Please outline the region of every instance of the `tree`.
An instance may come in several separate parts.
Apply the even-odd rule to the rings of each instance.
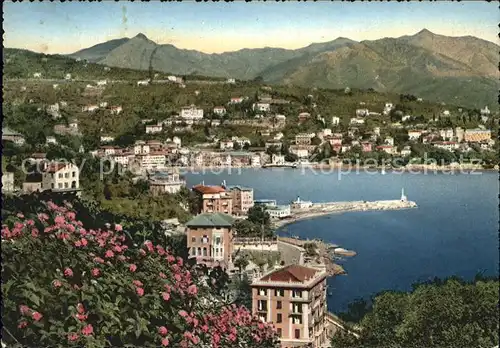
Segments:
[[[239,142],[234,142],[233,147],[234,150],[240,150],[241,148],[241,146]]]
[[[322,141],[319,137],[315,136],[311,139],[311,144],[317,146],[321,144],[322,142]]]
[[[251,222],[257,225],[268,227],[270,224],[270,216],[269,214],[264,207],[260,205],[257,205],[252,207],[248,210],[247,219]]]
[[[249,261],[247,257],[245,256],[239,256],[234,262],[234,266],[238,268],[240,272],[240,273],[244,270],[245,270],[248,265],[249,265]]]
[[[332,345],[336,347],[475,347],[492,347],[498,345],[499,314],[497,309],[499,285],[498,279],[486,279],[478,277],[472,282],[465,282],[457,278],[451,278],[443,280],[436,279],[430,282],[415,284],[412,292],[384,292],[375,296],[373,303],[359,322],[361,336],[358,340],[350,335],[338,335],[332,341]],[[358,311],[349,316],[354,319],[365,310],[364,305],[359,302],[360,306],[352,306],[349,311]]]

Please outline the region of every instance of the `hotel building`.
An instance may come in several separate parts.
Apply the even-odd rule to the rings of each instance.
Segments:
[[[230,193],[220,186],[214,186],[196,185],[191,189],[197,194],[199,201],[199,213],[223,213],[231,215],[232,213],[232,198]]]
[[[254,203],[253,198],[253,189],[239,186],[230,186],[229,188],[232,201],[232,211],[234,215],[246,215],[249,209],[253,207]]]
[[[328,343],[327,334],[325,328],[325,317],[327,313],[326,294],[326,282],[327,272],[323,270],[296,265],[291,265],[271,272],[252,282],[252,305],[253,311],[263,322],[272,322],[277,329],[282,348],[301,347],[309,346],[320,347]]]

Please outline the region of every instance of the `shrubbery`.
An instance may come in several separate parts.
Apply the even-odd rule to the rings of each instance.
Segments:
[[[273,327],[258,321],[245,307],[228,306],[209,288],[214,280],[195,267],[186,266],[182,258],[174,256],[169,248],[147,241],[138,247],[124,234],[121,224],[108,224],[103,228],[94,229],[77,220],[75,212],[69,203],[60,206],[48,201],[45,210],[25,215],[10,216],[2,228],[3,327],[2,332],[3,341],[8,344],[18,343],[28,346],[76,346],[97,347],[116,346],[229,347],[276,347],[277,341]]]

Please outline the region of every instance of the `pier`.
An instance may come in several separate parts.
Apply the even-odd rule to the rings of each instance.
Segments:
[[[280,220],[273,221],[273,225],[276,229],[298,221],[337,213],[360,211],[398,210],[415,208],[418,206],[415,202],[406,200],[406,197],[402,193],[402,199],[398,200],[363,201],[332,202],[312,203],[310,207],[301,209],[292,209],[291,216]]]

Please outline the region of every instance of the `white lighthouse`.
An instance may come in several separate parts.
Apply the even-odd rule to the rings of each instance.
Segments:
[[[404,188],[402,188],[401,195],[401,200],[402,202],[406,202],[407,201],[407,197],[404,192]]]

